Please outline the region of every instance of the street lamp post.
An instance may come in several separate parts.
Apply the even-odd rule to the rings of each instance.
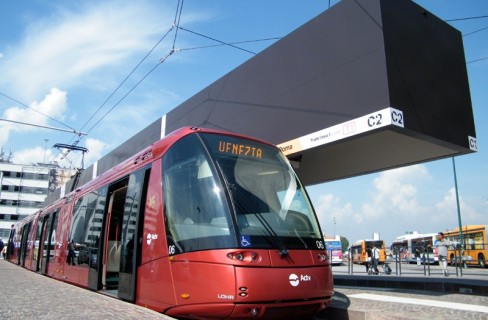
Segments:
[[[336,238],[335,229],[336,222],[336,218],[334,215],[333,220],[333,227],[334,235],[333,233],[334,240]]]
[[[47,139],[44,139],[45,142],[44,155],[43,163],[46,163],[46,156],[47,148],[47,144],[49,140],[50,139],[45,138]]]
[[[452,157],[452,161],[454,178],[455,187],[456,201],[457,211],[459,230],[460,230],[459,237],[459,242],[461,245],[461,259],[464,254],[464,242],[463,237],[462,224],[460,208],[459,197],[458,192],[457,177],[456,170],[455,161],[454,157]]]

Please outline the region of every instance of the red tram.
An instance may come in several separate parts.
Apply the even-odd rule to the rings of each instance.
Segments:
[[[304,319],[325,308],[333,296],[333,279],[319,224],[306,192],[287,160],[276,147],[250,138],[219,131],[188,127],[178,130],[45,208],[14,225],[9,238],[7,256],[8,260],[32,271],[144,306],[175,317],[202,319],[256,318],[263,319]]]

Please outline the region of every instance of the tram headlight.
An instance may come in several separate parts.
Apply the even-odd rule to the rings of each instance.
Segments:
[[[261,258],[258,253],[250,251],[239,251],[235,252],[231,252],[227,253],[227,257],[232,260],[236,260],[241,262],[254,263],[258,262],[262,259]]]
[[[317,257],[320,262],[325,262],[329,260],[328,257],[329,256],[325,253],[319,253],[318,252]]]
[[[250,311],[250,315],[253,316],[258,316],[260,311],[260,309],[258,308],[252,308]]]

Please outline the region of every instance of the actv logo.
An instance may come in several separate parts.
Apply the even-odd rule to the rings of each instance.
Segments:
[[[297,287],[300,283],[300,281],[311,281],[311,276],[307,275],[301,275],[299,276],[295,274],[290,274],[289,279],[290,284],[294,287]]]

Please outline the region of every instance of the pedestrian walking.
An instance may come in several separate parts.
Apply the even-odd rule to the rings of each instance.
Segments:
[[[4,256],[3,252],[4,252],[5,245],[1,237],[0,238],[0,252],[3,259],[5,259]]]
[[[380,250],[375,246],[373,246],[372,251],[372,256],[373,270],[375,274],[379,274],[378,266],[380,257]]]
[[[415,251],[415,255],[418,267],[419,266],[421,265],[421,253],[418,247],[417,249],[416,247]]]
[[[443,232],[439,232],[436,238],[437,239],[434,244],[434,245],[438,250],[438,254],[439,264],[443,272],[444,276],[449,276],[449,272],[447,268],[447,263],[448,247],[452,244],[446,239],[445,238]]]
[[[367,248],[366,251],[366,261],[365,263],[366,273],[370,274],[372,267],[372,250],[369,248]]]
[[[409,251],[408,246],[405,251],[404,256],[405,264],[409,264],[410,254],[410,249]]]

